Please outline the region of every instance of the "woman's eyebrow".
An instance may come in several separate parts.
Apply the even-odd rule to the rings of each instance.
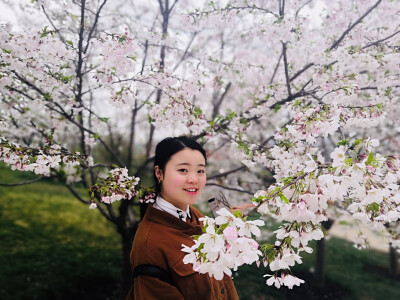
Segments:
[[[186,165],[190,166],[192,164],[184,162],[182,163],[177,164],[177,166]],[[198,166],[205,167],[205,164],[198,164]]]

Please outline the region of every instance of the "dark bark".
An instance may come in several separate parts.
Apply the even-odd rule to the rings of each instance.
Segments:
[[[397,252],[397,249],[395,248],[390,244],[389,253],[389,273],[394,277],[398,276],[400,274],[399,269],[399,256]]]
[[[325,258],[326,242],[325,238],[320,239],[322,240],[317,241],[316,247],[316,251],[315,256],[316,256],[315,265],[314,282],[314,285],[317,289],[322,290],[324,289],[325,281]],[[332,219],[328,219],[328,221],[325,221],[321,223],[322,227],[326,230],[329,230],[333,224],[334,221]]]
[[[317,241],[316,252],[315,270],[314,277],[314,284],[317,289],[322,290],[323,290],[325,281],[325,238],[320,239],[322,240]]]
[[[138,226],[139,222],[136,222],[132,228],[125,228],[124,232],[120,232],[121,236],[122,246],[122,261],[121,284],[121,290],[120,299],[125,299],[127,295],[133,284],[132,275],[132,270],[130,262],[130,254],[134,237],[136,233]]]

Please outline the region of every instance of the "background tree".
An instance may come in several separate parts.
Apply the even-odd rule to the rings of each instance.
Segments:
[[[381,230],[384,224],[399,219],[398,157],[384,157],[374,152],[380,143],[367,136],[384,137],[383,149],[393,150],[398,137],[390,129],[397,128],[398,72],[398,25],[395,14],[398,9],[396,1],[364,1],[362,6],[356,1],[317,2],[309,1],[240,1],[222,2],[161,1],[141,2],[75,1],[37,1],[34,8],[24,4],[23,15],[34,31],[24,32],[9,26],[1,30],[1,137],[0,158],[16,169],[32,171],[39,175],[59,177],[79,200],[99,209],[103,216],[115,224],[123,243],[124,289],[129,287],[129,252],[138,222],[138,176],[143,180],[151,171],[152,149],[156,140],[166,132],[185,133],[202,142],[210,154],[209,185],[225,188],[231,202],[252,198],[258,212],[285,222],[277,233],[276,245],[262,245],[261,250],[274,273],[267,284],[294,286],[300,282],[290,272],[290,266],[299,261],[301,251],[310,251],[307,241],[323,237],[318,225],[328,218],[328,203]],[[250,262],[259,255],[257,246],[249,245]],[[218,225],[237,229],[242,236],[252,237],[229,222]],[[218,261],[210,261],[210,274],[219,270]],[[89,195],[81,194],[77,188],[81,184],[92,191]],[[397,234],[393,231],[391,244],[398,245]],[[320,6],[311,17],[308,12],[314,5]],[[43,24],[37,24],[38,13],[45,17]],[[222,248],[218,255],[233,254]],[[194,261],[206,253],[195,252]],[[230,270],[239,265],[223,265]]]

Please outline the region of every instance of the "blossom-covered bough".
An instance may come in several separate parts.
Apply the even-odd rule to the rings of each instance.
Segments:
[[[349,128],[368,128],[385,123],[386,108],[397,101],[398,95],[393,93],[394,87],[384,83],[388,81],[381,72],[398,79],[398,69],[394,70],[393,62],[397,69],[400,65],[391,59],[397,53],[397,49],[387,45],[387,54],[380,49],[370,49],[371,45],[380,45],[386,38],[362,45],[360,36],[357,40],[347,37],[348,33],[382,2],[378,0],[357,19],[321,55],[314,53],[319,61],[310,63],[293,75],[289,74],[288,46],[304,46],[298,43],[309,31],[301,23],[297,28],[285,19],[294,17],[284,13],[284,1],[279,1],[279,16],[274,15],[269,25],[273,28],[275,23],[286,25],[287,34],[278,36],[282,45],[282,52],[278,62],[278,67],[283,56],[283,83],[268,86],[265,100],[256,99],[247,111],[233,117],[240,118],[238,128],[232,130],[224,124],[216,128],[235,140],[242,155],[242,162],[249,166],[257,162],[273,171],[276,182],[267,189],[257,192],[252,200],[256,207],[252,210],[275,218],[284,224],[275,232],[277,240],[274,245],[266,244],[252,250],[257,255],[262,251],[261,259],[267,263],[273,273],[267,281],[268,285],[292,287],[304,282],[291,274],[290,267],[301,262],[301,251],[312,252],[308,244],[310,240],[320,240],[324,236],[320,223],[328,220],[328,207],[333,205],[351,214],[354,218],[383,233],[385,224],[397,222],[400,216],[399,171],[399,161],[397,156],[384,156],[374,151],[379,145],[379,140],[368,138],[345,138],[344,133]],[[194,246],[189,248],[185,245],[183,251],[188,252],[185,261],[193,264],[195,270],[221,278],[221,270],[230,275],[230,269],[235,269],[246,262],[239,259],[237,264],[232,264],[231,241],[222,229],[228,225],[207,219],[206,224],[222,225],[221,229],[205,231],[204,235],[196,238]],[[274,135],[275,145],[261,147],[251,143],[252,136],[245,131],[253,127],[251,121],[260,119],[263,115],[266,102],[277,111],[285,103],[290,115],[289,121]],[[218,11],[225,20],[233,18],[232,10],[239,14],[247,9],[262,10],[256,5],[250,6],[246,0],[245,6],[228,5],[218,9],[213,2],[211,10],[193,12],[194,22],[200,22]],[[329,156],[329,163],[324,157],[327,151],[321,147],[322,139],[335,135],[339,130],[341,138]],[[313,66],[315,74],[308,74],[300,85],[291,83]],[[400,246],[399,233],[391,231],[391,246]],[[245,242],[236,253],[251,252]],[[237,231],[229,236],[237,236],[241,226],[228,227]],[[364,90],[377,90],[372,95]],[[275,32],[277,28],[264,30],[271,32]],[[362,74],[375,74],[376,78]],[[263,9],[270,15],[272,10]],[[378,87],[367,87],[374,83]],[[358,238],[358,242],[366,241]],[[210,251],[212,259],[207,255]],[[239,215],[236,222],[241,220]]]
[[[152,160],[151,153],[154,143],[165,131],[189,135],[203,143],[209,154],[208,186],[226,189],[230,202],[239,199],[255,205],[251,212],[220,210],[217,218],[203,218],[204,234],[194,237],[192,245],[184,245],[185,263],[191,263],[196,271],[220,278],[244,264],[261,263],[268,268],[266,281],[268,285],[293,287],[304,282],[289,270],[295,263],[301,263],[302,251],[311,252],[309,241],[323,239],[321,224],[331,216],[331,209],[348,214],[372,228],[390,234],[392,246],[400,246],[399,234],[393,225],[400,217],[398,140],[399,124],[399,46],[398,4],[394,1],[335,1],[233,0],[228,2],[179,0],[116,4],[106,0],[56,1],[41,0],[27,6],[18,26],[33,30],[20,30],[9,25],[0,27],[1,46],[0,61],[0,159],[14,168],[45,176],[58,176],[78,199],[101,212],[106,219],[114,223],[122,237],[125,285],[129,287],[129,251],[138,222],[136,209],[141,201],[151,202],[154,196],[144,182]],[[273,217],[281,224],[273,244],[263,244],[258,238],[266,217]],[[79,194],[77,187],[81,183],[89,192],[85,195]],[[363,243],[365,239],[361,235],[356,241]],[[262,216],[254,219],[254,211]],[[37,17],[38,7],[42,17]]]

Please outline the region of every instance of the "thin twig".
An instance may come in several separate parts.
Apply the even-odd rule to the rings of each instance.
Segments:
[[[379,0],[371,7],[358,19],[346,30],[343,33],[338,40],[337,40],[333,43],[329,49],[329,51],[330,51],[338,47],[339,45],[348,33],[357,25],[374,9],[383,1],[381,0]]]
[[[362,49],[364,49],[372,46],[377,45],[383,42],[384,41],[385,41],[398,34],[399,32],[400,34],[400,30],[397,31],[387,37],[372,43],[367,44],[367,45],[362,47]]]
[[[283,55],[283,53],[282,51],[279,57],[278,61],[275,67],[274,72],[269,83],[272,84],[276,74],[281,60]]]
[[[102,4],[100,6],[95,16],[95,20],[92,26],[87,39],[87,43],[85,48],[83,52],[85,54],[87,52],[90,42],[91,39],[94,31],[97,25],[100,14],[101,11],[105,4],[106,4],[107,0],[104,0]]]
[[[284,60],[284,66],[285,72],[286,84],[288,92],[289,97],[293,96],[292,95],[291,92],[289,76],[288,68],[287,53],[286,43],[282,42],[282,52]]]
[[[84,200],[78,193],[70,184],[66,184],[67,187],[74,196],[81,202],[87,205],[90,204],[90,201]],[[114,219],[108,214],[107,213],[98,203],[97,206],[97,207],[103,216],[108,220],[115,223],[115,219]]]
[[[52,27],[53,27],[55,31],[58,35],[61,41],[65,44],[66,44],[64,39],[60,33],[60,30],[56,27],[47,13],[44,6],[43,5],[41,6],[45,15],[47,19],[50,23]]]
[[[212,175],[207,177],[208,180],[215,179],[215,178],[224,177],[233,173],[235,173],[242,170],[246,169],[247,167],[243,165],[243,166],[236,168],[232,170],[217,174]]]
[[[300,180],[310,174],[308,173],[304,173],[304,174],[298,177],[291,182],[287,184],[275,192],[270,195],[268,195],[269,199],[265,199],[259,203],[258,203],[256,207],[255,207],[244,216],[246,216],[250,215],[253,212],[257,211],[259,207],[263,204],[268,200],[274,197],[280,193],[283,190],[292,185],[297,183]]]
[[[9,186],[7,187],[14,186],[18,186],[30,184],[38,181],[42,179],[44,177],[42,176],[37,178],[36,178],[32,180],[18,183],[0,183],[0,186]]]
[[[217,186],[227,190],[235,191],[244,193],[252,195],[254,195],[254,192],[249,192],[251,191],[244,190],[237,188],[224,186],[216,183],[207,183],[206,186]]]

